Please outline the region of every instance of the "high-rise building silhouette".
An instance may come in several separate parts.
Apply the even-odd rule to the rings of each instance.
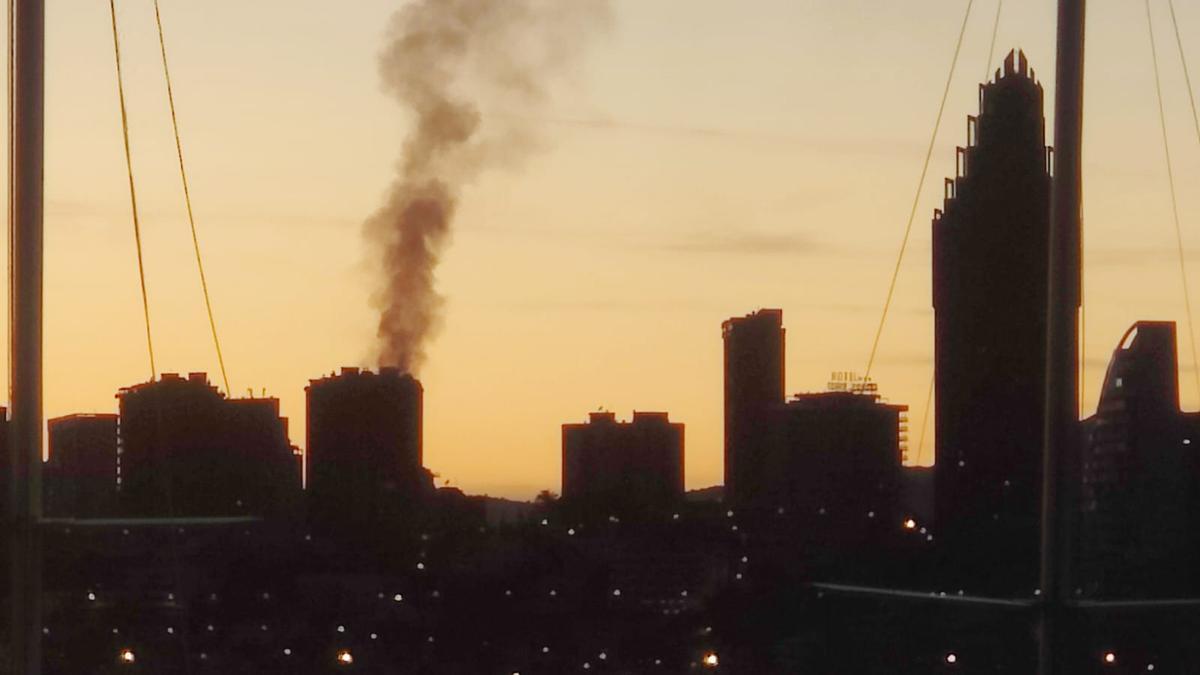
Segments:
[[[761,496],[755,494],[756,486],[762,486],[767,477],[766,461],[769,418],[785,399],[785,333],[782,323],[782,309],[763,309],[746,316],[729,319],[722,324],[724,351],[724,469],[726,499],[730,504],[745,505],[757,502]]]
[[[1078,565],[1081,589],[1089,595],[1138,597],[1153,596],[1179,597],[1195,587],[1196,544],[1199,539],[1200,513],[1196,509],[1200,492],[1200,415],[1180,412],[1175,323],[1141,321],[1130,328],[1114,352],[1107,371],[1095,415],[1084,422],[1080,500]]]
[[[313,380],[306,389],[307,411],[306,473],[310,514],[320,524],[331,527],[341,527],[357,521],[375,521],[394,517],[432,493],[432,482],[422,463],[423,387],[416,379],[393,368],[384,368],[377,372],[344,367],[340,374]]]
[[[46,511],[49,515],[93,518],[113,515],[116,510],[118,467],[117,439],[119,418],[114,414],[78,414],[50,419],[47,424],[48,432],[49,460],[45,465],[43,485]]]
[[[185,378],[173,373],[164,373],[159,380],[122,389],[118,394],[120,415],[119,424],[120,499],[123,510],[139,516],[164,516],[273,515],[289,508],[299,488],[296,460],[287,437],[286,420],[279,416],[279,399],[228,400],[209,383],[205,373],[191,373]]]
[[[777,406],[768,426],[770,435],[764,479],[758,490],[768,504],[776,508],[784,506],[841,528],[862,529],[867,520],[893,518],[899,511],[902,461],[901,432],[908,406],[886,404],[875,394],[845,391],[798,394],[784,404]]]
[[[618,422],[612,412],[592,412],[586,424],[563,424],[562,429],[562,495],[565,500],[592,507],[611,508],[620,511],[666,505],[683,498],[684,490],[684,424],[670,422],[667,413],[635,412],[631,422]]]
[[[1041,464],[1044,420],[1050,172],[1050,152],[1046,145],[1042,90],[1022,53],[1009,53],[994,81],[980,86],[979,116],[968,118],[966,146],[958,149],[956,178],[947,180],[944,206],[933,218],[933,305],[935,310],[936,450],[935,481],[937,531],[956,562],[951,566],[982,585],[1031,591],[1036,582]],[[984,577],[982,572],[1000,567],[1006,571]]]

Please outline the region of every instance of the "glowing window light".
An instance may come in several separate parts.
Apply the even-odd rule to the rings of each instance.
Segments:
[[[341,650],[337,653],[336,660],[340,666],[348,666],[354,664],[354,659],[352,653],[348,650]]]
[[[702,662],[706,668],[716,668],[719,664],[719,656],[714,652],[709,652],[703,656]]]
[[[119,651],[118,656],[118,662],[122,664],[132,664],[136,662],[136,654],[130,649],[126,648]]]

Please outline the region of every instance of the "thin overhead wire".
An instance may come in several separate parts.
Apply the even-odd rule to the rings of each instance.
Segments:
[[[1198,114],[1196,101],[1185,54],[1174,6],[1173,0],[1168,0],[1168,5],[1173,26],[1178,50],[1188,92],[1194,125],[1198,141],[1200,141],[1200,114]]]
[[[7,228],[8,246],[8,294],[7,317],[8,335],[13,335],[14,307],[14,298],[12,293],[15,286],[14,232],[15,221],[13,212],[14,178],[16,174],[14,163],[15,131],[13,122],[14,118],[15,92],[15,31],[14,22],[15,0],[7,0],[7,34],[8,42],[6,75],[7,75],[7,128],[8,150],[7,154],[8,168],[8,224]],[[12,349],[6,349],[7,372],[12,373]],[[13,399],[10,376],[9,401]]]
[[[129,129],[123,84],[120,47],[115,0],[110,0],[110,8],[112,23],[112,30],[123,137],[127,170],[137,257],[137,262],[151,374],[151,380],[156,379],[157,374],[155,362],[151,328],[151,321],[145,276],[140,226],[129,137]]]
[[[1154,32],[1150,0],[1145,0],[1146,17],[1150,43],[1161,129],[1164,154],[1166,165],[1176,239],[1178,258],[1193,364],[1193,370],[1196,382],[1197,394],[1200,395],[1200,359],[1197,359],[1197,352],[1186,265],[1172,162],[1168,135]]]
[[[163,27],[158,0],[154,0],[154,8],[170,113],[188,219],[198,272],[212,337],[225,389],[228,394],[232,394],[220,343],[201,253],[190,195],[190,190],[185,165],[171,77],[169,68]]]
[[[914,464],[919,465],[923,457],[925,443],[926,433],[929,417],[932,407],[935,385],[935,375],[931,375],[930,382],[928,389],[919,437],[916,456]]]
[[[881,317],[874,339],[864,375],[864,379],[869,379],[888,314],[917,211],[921,194],[925,181],[946,105],[974,0],[968,0],[966,9],[953,54],[948,75],[937,113],[934,127],[922,167],[895,267],[892,274]]]
[[[994,61],[994,56],[1003,5],[1003,0],[997,0],[997,5],[991,37],[987,62],[987,69],[985,73],[984,82],[987,82],[992,76],[992,65]]]

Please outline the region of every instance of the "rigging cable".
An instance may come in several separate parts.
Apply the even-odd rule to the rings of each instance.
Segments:
[[[985,75],[984,82],[987,82],[992,75],[992,65],[994,61],[994,54],[1003,6],[1003,0],[998,0],[990,43],[987,62],[987,68]]]
[[[163,27],[158,0],[154,0],[154,8],[168,100],[186,208],[198,272],[212,337],[223,381],[227,392],[232,395],[217,329],[211,300],[204,269],[190,195],[189,183],[186,172],[171,78],[169,68]]]
[[[15,193],[13,181],[16,174],[14,163],[15,131],[13,123],[14,118],[15,94],[15,29],[14,24],[15,0],[7,0],[7,34],[8,42],[6,76],[7,91],[8,171],[8,224],[7,228],[8,244],[8,300],[7,311],[8,335],[13,335],[14,310],[15,264],[14,251],[15,222],[12,197]],[[12,349],[6,349],[7,372],[12,373]],[[14,399],[9,378],[9,400]]]
[[[1200,114],[1197,113],[1197,107],[1189,71],[1174,7],[1173,0],[1168,0],[1168,5],[1172,22],[1186,85],[1188,90],[1190,104],[1195,128],[1198,140],[1200,140]]]
[[[1200,141],[1200,115],[1197,111],[1197,106],[1184,49],[1173,0],[1168,0],[1168,6],[1172,23],[1178,51],[1187,88],[1194,126],[1198,141]],[[1200,362],[1196,367],[1200,371]]]
[[[1150,4],[1150,0],[1145,0],[1146,16],[1150,42],[1163,144],[1176,238],[1179,267],[1181,277],[1189,336],[1198,395],[1200,395],[1200,362],[1197,358],[1196,342],[1189,294],[1188,281],[1173,169],[1168,137],[1158,60]]]
[[[934,127],[925,157],[895,267],[892,275],[879,324],[873,342],[863,381],[869,380],[894,293],[897,281],[919,204],[919,200],[928,170],[960,53],[974,0],[968,0],[966,10],[958,36],[949,71],[935,121]]]
[[[151,329],[151,322],[144,267],[141,237],[129,136],[129,129],[123,82],[115,0],[110,0],[110,7],[119,99],[124,146],[132,211],[138,270],[142,301],[152,382],[156,379],[156,370]]]

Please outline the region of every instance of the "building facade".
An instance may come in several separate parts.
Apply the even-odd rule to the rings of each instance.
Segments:
[[[755,487],[762,485],[767,478],[768,419],[785,400],[785,331],[782,325],[782,311],[778,309],[763,309],[746,316],[729,319],[722,324],[724,352],[724,472],[726,501],[737,506],[752,505],[762,500]]]
[[[1036,583],[1045,378],[1050,172],[1050,152],[1046,145],[1042,90],[1022,53],[1010,53],[993,81],[980,87],[980,115],[968,118],[967,145],[958,149],[956,177],[947,180],[944,206],[933,218],[933,304],[935,311],[936,461],[935,465],[936,529],[947,549],[956,553],[951,569],[961,570],[972,587],[1031,592]],[[1006,570],[1001,576],[986,572],[999,567]]]
[[[1171,322],[1138,322],[1126,333],[1110,361],[1095,415],[1084,422],[1081,471],[1078,561],[1080,588],[1090,596],[1179,597],[1196,588],[1195,570],[1200,514],[1196,511],[1200,494],[1200,415],[1180,412],[1175,323]]]
[[[296,500],[300,486],[295,457],[288,439],[286,420],[279,416],[279,399],[228,399],[209,383],[205,373],[190,373],[185,377],[165,372],[159,380],[122,389],[118,394],[120,412],[118,441],[120,502],[124,511],[137,516],[188,516],[275,515],[287,510]]]
[[[769,448],[766,479],[761,490],[773,507],[785,507],[831,523],[861,528],[865,522],[875,518],[897,520],[902,478],[901,433],[906,420],[907,406],[883,403],[877,395],[844,391],[798,394],[785,404],[776,407],[769,428],[772,437]]]
[[[307,416],[306,476],[310,513],[315,520],[334,527],[355,520],[376,521],[393,517],[433,493],[431,478],[423,466],[422,441],[423,387],[415,378],[388,367],[376,372],[345,367],[340,373],[311,381],[306,390]]]
[[[117,506],[118,455],[117,450],[118,416],[114,414],[79,414],[50,419],[47,424],[49,453],[49,460],[45,465],[43,485],[46,513],[54,517],[96,518],[114,515]]]
[[[588,422],[583,424],[564,424],[562,428],[562,495],[564,500],[620,510],[646,508],[671,504],[682,499],[684,492],[684,424],[670,422],[667,413],[635,412],[631,422],[617,422],[615,414],[607,412],[590,413]]]

